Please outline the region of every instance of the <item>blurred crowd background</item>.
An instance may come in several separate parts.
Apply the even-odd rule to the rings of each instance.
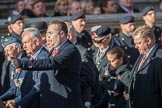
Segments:
[[[105,7],[104,2],[104,0],[79,0],[80,4],[73,3],[74,0],[41,0],[46,16],[52,17],[53,16],[64,16],[71,15],[71,13],[69,12],[71,9],[76,7],[80,5],[82,10],[83,9],[86,13],[87,14],[99,14],[120,13],[118,10],[120,2],[120,0],[113,0],[115,3],[115,5],[117,9],[117,12],[116,10],[112,8],[114,11],[112,12],[104,12],[104,8],[101,7]],[[18,14],[16,13],[21,13],[23,9],[29,9],[33,10],[31,7],[35,0],[0,0],[0,19],[4,19],[8,18],[8,17],[11,13]],[[156,11],[161,11],[162,9],[160,8],[161,6],[161,0],[127,0],[129,1],[133,1],[133,7],[137,8],[140,12],[145,6],[151,6],[155,7]]]

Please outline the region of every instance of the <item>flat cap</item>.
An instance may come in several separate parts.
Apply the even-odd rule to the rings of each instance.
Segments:
[[[121,18],[119,23],[121,24],[125,24],[129,23],[134,22],[134,16],[128,15],[130,16],[126,16],[122,18]]]
[[[85,13],[83,12],[79,12],[71,16],[70,20],[73,21],[71,20],[76,20],[81,18],[85,18]]]
[[[96,41],[100,41],[101,40],[107,36],[111,33],[111,28],[107,26],[103,26],[99,27],[96,31],[96,37],[94,38]]]
[[[12,15],[14,14],[10,15],[5,23],[5,24],[9,25],[15,22],[20,19],[22,19],[22,16],[20,15]]]
[[[142,16],[144,16],[151,10],[155,10],[154,7],[147,6],[147,7],[143,9],[142,14]]]
[[[1,43],[3,48],[4,48],[8,45],[14,43],[20,43],[21,44],[19,39],[17,38],[15,37],[17,36],[13,36],[9,35],[11,36],[5,36],[1,38]]]
[[[39,21],[41,22],[37,22],[30,25],[30,27],[32,27],[36,28],[41,32],[43,32],[47,30],[47,26],[48,27],[46,22],[44,21]]]

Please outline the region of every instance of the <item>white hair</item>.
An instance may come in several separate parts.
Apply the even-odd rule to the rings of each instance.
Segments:
[[[24,31],[21,36],[22,37],[25,35],[23,34],[30,33],[30,35],[32,39],[37,38],[42,41],[41,34],[39,30],[35,28],[32,27],[24,29]]]

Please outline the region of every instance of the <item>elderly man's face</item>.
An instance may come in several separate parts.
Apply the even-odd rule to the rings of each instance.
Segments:
[[[72,24],[75,29],[78,33],[81,33],[85,28],[86,22],[84,18],[82,18],[72,21]]]
[[[27,32],[23,35],[22,40],[23,46],[25,50],[28,55],[33,55],[36,51],[38,48],[37,42],[38,43],[37,41],[39,40],[35,38],[34,39],[32,38],[30,33],[28,32]]]
[[[98,41],[98,39],[96,42],[94,38],[94,42],[98,45],[96,46],[101,50],[105,49],[109,44],[111,39],[111,36],[105,36],[105,37]]]
[[[5,55],[9,61],[14,58],[17,58],[18,51],[17,47],[15,47],[11,44],[7,45],[4,49]]]

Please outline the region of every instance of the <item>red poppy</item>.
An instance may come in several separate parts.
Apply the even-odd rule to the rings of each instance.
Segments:
[[[17,68],[16,71],[18,73],[22,72],[21,71],[21,68]]]
[[[53,50],[52,55],[53,53],[53,56],[57,55],[59,51],[57,50]]]

